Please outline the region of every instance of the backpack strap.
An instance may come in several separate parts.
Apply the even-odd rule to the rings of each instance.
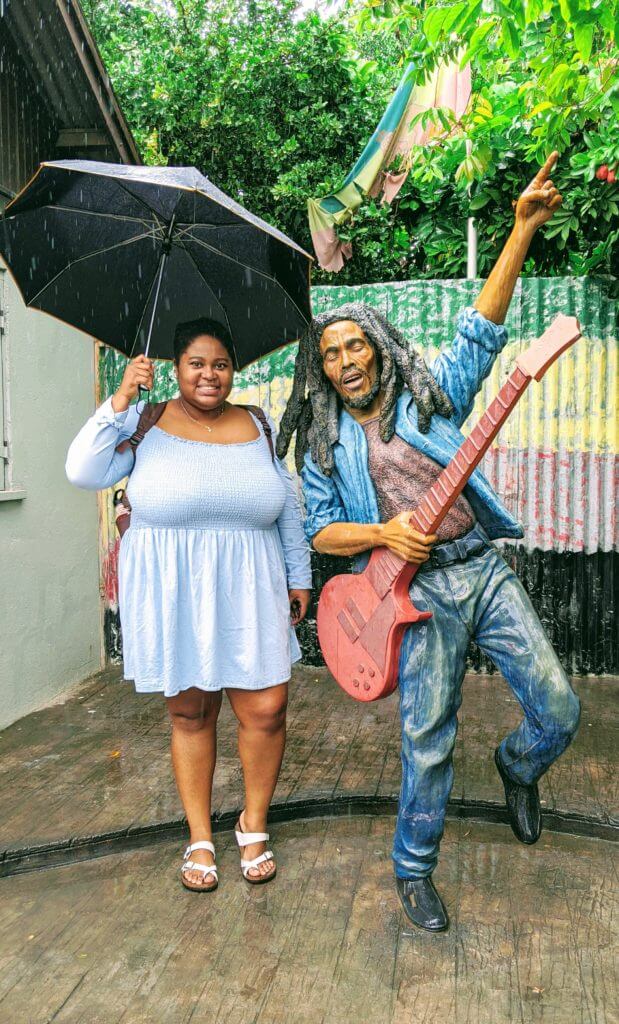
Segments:
[[[272,434],[272,429],[266,416],[263,410],[259,407],[251,405],[239,406],[245,409],[255,416],[259,421],[263,429],[269,448],[272,460],[274,463],[275,459],[274,445]]]
[[[163,413],[167,405],[167,401],[152,404],[146,403],[141,413],[138,422],[136,429],[132,436],[124,440],[116,447],[116,451],[121,453],[131,447],[135,457],[135,451],[151,427],[155,425]]]

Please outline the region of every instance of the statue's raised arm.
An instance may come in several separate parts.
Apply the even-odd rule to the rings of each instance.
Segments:
[[[552,171],[556,164],[559,154],[555,151],[548,158],[514,204],[515,212],[515,221],[513,229],[475,304],[475,308],[487,319],[498,325],[504,322],[516,282],[535,232],[553,216],[554,212],[562,203],[562,198],[550,177]]]

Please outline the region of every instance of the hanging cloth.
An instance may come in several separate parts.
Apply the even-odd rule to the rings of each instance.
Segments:
[[[407,67],[395,92],[368,144],[338,191],[324,198],[308,200],[308,212],[313,244],[319,264],[325,270],[338,272],[352,255],[351,243],[341,243],[337,229],[348,221],[366,196],[381,197],[383,202],[392,203],[409,174],[412,146],[425,144],[438,130],[433,123],[423,127],[420,120],[410,125],[416,115],[432,108],[448,107],[458,120],[467,106],[471,90],[470,64],[461,71],[456,63],[439,66],[422,85],[415,85],[415,65],[411,63]]]

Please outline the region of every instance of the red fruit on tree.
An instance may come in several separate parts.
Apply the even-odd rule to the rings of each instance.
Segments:
[[[606,164],[601,164],[598,168],[595,175],[598,180],[607,180],[609,169]]]
[[[611,184],[615,182],[616,178],[615,170],[613,169],[612,169],[608,171],[607,179],[607,183]]]

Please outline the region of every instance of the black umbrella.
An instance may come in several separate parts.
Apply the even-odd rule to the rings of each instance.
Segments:
[[[310,318],[309,281],[310,256],[285,235],[241,207],[194,168],[140,167],[84,161],[43,162],[33,179],[9,205],[0,221],[0,250],[26,302],[82,330],[131,357],[142,352],[157,358],[173,358],[172,341],[176,323],[204,316],[215,318],[227,325],[234,341],[237,369],[299,336]]]

